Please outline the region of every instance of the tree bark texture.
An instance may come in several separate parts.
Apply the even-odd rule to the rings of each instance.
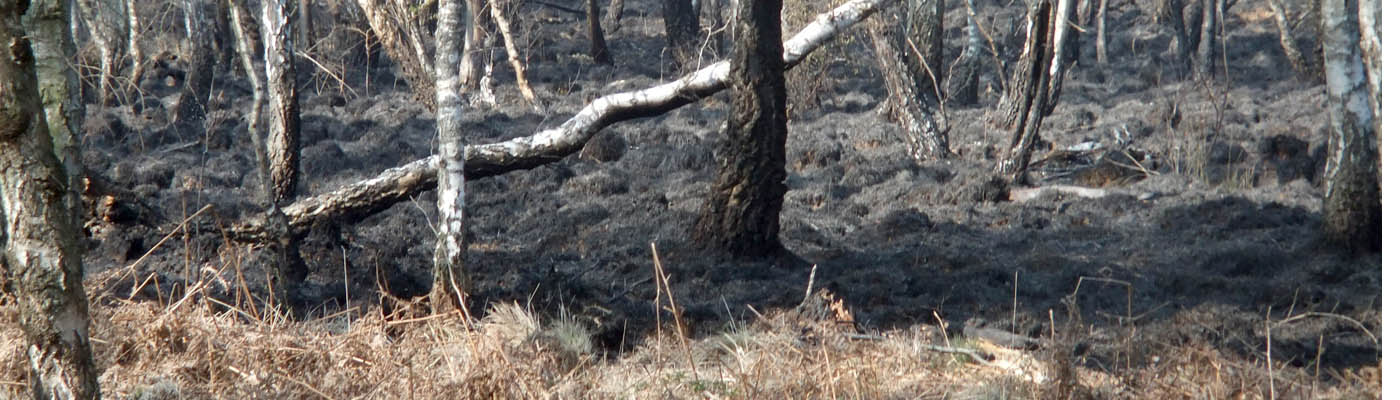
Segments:
[[[1200,0],[1202,12],[1200,34],[1197,44],[1194,74],[1195,80],[1204,81],[1213,79],[1215,66],[1216,50],[1219,40],[1222,35],[1221,30],[1223,23],[1220,18],[1221,0]]]
[[[408,16],[409,11],[402,9],[396,4],[392,4],[387,0],[357,0],[382,48],[387,51],[389,56],[399,67],[402,74],[412,87],[416,100],[431,107],[435,105],[434,79],[431,72],[431,65],[423,42],[425,35],[416,22]]]
[[[931,93],[941,89],[941,84],[945,77],[942,60],[943,44],[943,31],[945,8],[944,0],[906,0],[907,13],[903,19],[906,43],[898,48],[906,48],[910,50],[902,52],[906,58],[911,58],[907,62],[916,69],[909,71],[913,74],[917,91]]]
[[[308,49],[312,47],[315,41],[316,36],[311,7],[313,3],[311,0],[297,0],[296,14],[297,18],[297,29],[299,32],[299,37],[303,38],[300,44],[301,48]]]
[[[1381,132],[1381,121],[1382,117],[1381,108],[1382,59],[1381,55],[1380,4],[1379,0],[1358,0],[1358,23],[1360,34],[1360,43],[1364,66],[1367,72],[1368,91],[1371,102],[1376,132]]]
[[[998,105],[991,118],[990,128],[1005,132],[1009,144],[1004,148],[997,169],[1015,183],[1024,183],[1028,164],[1034,146],[1039,139],[1038,130],[1042,118],[1050,113],[1050,66],[1054,55],[1051,23],[1052,9],[1049,0],[1039,0],[1031,2],[1027,15],[1027,35],[1023,49],[1012,76],[1010,84],[1005,90]]]
[[[1191,25],[1186,18],[1185,3],[1181,0],[1158,0],[1156,9],[1157,15],[1157,20],[1167,25],[1174,35],[1175,41],[1175,48],[1178,61],[1178,66],[1183,71],[1190,71],[1191,56],[1195,48],[1194,36],[1187,30]]]
[[[903,31],[901,21],[897,13],[887,13],[875,17],[870,26],[870,30],[876,55],[888,95],[886,102],[890,115],[905,133],[909,155],[917,160],[926,160],[944,157],[950,152],[946,134],[948,128],[946,117],[939,106],[938,92],[934,90],[920,90],[917,77],[929,78],[932,72],[915,52]]]
[[[1304,53],[1299,49],[1297,41],[1293,36],[1288,20],[1288,10],[1281,0],[1268,0],[1272,10],[1275,24],[1279,31],[1279,38],[1280,44],[1294,71],[1302,79],[1310,79],[1315,72]]]
[[[586,22],[588,26],[590,45],[590,55],[596,63],[610,65],[613,63],[610,55],[600,20],[600,9],[598,3],[599,0],[586,0]]]
[[[267,79],[269,118],[267,141],[268,168],[270,181],[269,198],[272,205],[281,207],[294,199],[299,178],[300,128],[300,111],[295,78],[296,74],[292,48],[293,38],[289,22],[292,10],[288,0],[269,0],[264,3],[262,24],[265,54],[264,63]]]
[[[965,0],[967,11],[966,44],[960,56],[954,61],[947,86],[947,101],[953,104],[966,105],[975,105],[978,101],[978,97],[980,74],[982,67],[982,54],[985,50],[985,41],[978,27],[976,19],[975,5],[973,0]]]
[[[718,175],[704,204],[693,234],[696,240],[707,247],[724,251],[735,257],[759,257],[771,255],[783,248],[779,238],[779,216],[786,191],[786,167],[785,146],[787,134],[786,95],[782,54],[781,2],[768,0],[739,0],[733,52],[729,74],[733,92],[727,127],[716,154],[719,161]]]
[[[85,110],[82,100],[80,83],[71,61],[77,51],[69,27],[73,12],[65,0],[42,0],[31,2],[25,18],[25,27],[30,36],[34,56],[39,92],[47,120],[48,132],[52,138],[54,151],[66,174],[70,187],[77,182],[82,172],[79,147]],[[77,206],[78,197],[72,197],[70,205]]]
[[[136,7],[136,0],[123,0],[126,9],[127,25],[127,48],[132,67],[131,73],[129,75],[129,88],[134,88],[138,87],[143,77],[145,64],[142,50],[139,44],[140,30],[141,26],[140,22],[139,13]]]
[[[255,37],[259,29],[241,0],[227,0],[232,25],[231,30],[234,35],[237,54],[243,69],[247,76],[253,96],[252,107],[247,118],[249,136],[255,157],[257,173],[264,185],[268,181],[268,160],[263,132],[264,126],[262,122],[265,107],[264,80],[265,70],[256,64],[255,49],[259,40]],[[273,201],[266,196],[271,192],[264,189],[261,195],[267,199],[255,201],[258,203],[269,204]]]
[[[96,44],[99,52],[99,79],[97,83],[99,103],[105,104],[111,101],[116,93],[116,77],[121,69],[120,61],[127,51],[130,18],[126,0],[77,0],[77,4],[84,20],[89,27],[91,40]],[[64,20],[65,30],[68,25]]]
[[[213,78],[213,36],[211,32],[213,25],[208,15],[208,0],[183,0],[187,38],[185,45],[186,76],[185,89],[180,96],[175,112],[175,120],[195,130],[203,130],[208,102],[212,90]]]
[[[1045,115],[1049,115],[1057,106],[1065,72],[1074,62],[1075,52],[1070,48],[1077,48],[1077,36],[1073,34],[1074,30],[1069,27],[1069,20],[1072,16],[1074,0],[1056,0],[1056,9],[1053,15],[1054,22],[1053,29],[1053,42],[1051,50],[1051,60],[1049,74],[1049,85],[1048,89],[1049,99],[1046,108]]]
[[[465,308],[465,292],[471,288],[465,268],[465,251],[468,241],[465,210],[467,201],[465,167],[463,156],[462,117],[463,102],[458,92],[458,76],[452,68],[461,63],[463,40],[461,25],[462,13],[461,0],[440,0],[436,36],[437,105],[436,110],[439,164],[438,173],[438,218],[436,244],[434,254],[434,281],[430,294],[430,302],[435,312],[441,313]]]
[[[1326,240],[1336,245],[1354,250],[1381,250],[1381,216],[1378,145],[1372,111],[1367,91],[1367,79],[1358,29],[1356,0],[1322,0],[1321,14],[1330,124],[1328,155],[1325,172],[1323,215],[1323,232]]]
[[[675,67],[684,70],[686,65],[691,65],[697,61],[699,56],[699,25],[698,18],[691,4],[691,0],[661,0],[663,17],[667,39],[668,52]]]
[[[608,95],[594,100],[561,125],[531,135],[496,143],[464,146],[464,179],[469,180],[530,168],[558,161],[578,151],[597,133],[611,124],[636,118],[657,116],[717,93],[729,85],[730,61],[720,61],[677,79],[651,88]],[[441,159],[435,155],[387,170],[375,176],[326,193],[301,199],[284,208],[291,230],[303,233],[316,224],[358,221],[438,185],[436,172]],[[797,65],[811,52],[892,0],[852,0],[821,16],[784,43],[783,61],[788,69]],[[264,242],[268,240],[266,221],[261,218],[247,218],[231,229],[231,237],[244,242]]]
[[[463,45],[461,61],[458,67],[459,95],[466,96],[476,89],[475,85],[479,79],[485,78],[483,72],[484,64],[490,61],[485,48],[485,39],[487,35],[485,30],[486,16],[482,14],[483,8],[482,0],[465,0],[463,4],[465,16],[462,20],[463,30]]]
[[[300,171],[300,113],[295,80],[295,66],[292,47],[294,38],[290,29],[292,10],[289,0],[266,0],[263,4],[264,67],[267,75],[268,109],[268,131],[265,143],[267,147],[268,171],[267,189],[269,226],[274,228],[275,245],[271,249],[280,259],[273,276],[277,282],[275,286],[280,292],[278,298],[286,302],[292,286],[303,281],[308,273],[307,268],[299,253],[300,235],[295,235],[286,224],[286,218],[281,208],[295,199]]]
[[[1108,62],[1108,57],[1106,31],[1107,0],[1098,0],[1098,5],[1096,9],[1095,23],[1096,27],[1095,38],[1096,57],[1099,64],[1105,66]],[[1093,0],[1084,0],[1087,1],[1095,1]]]
[[[34,56],[29,38],[20,23],[28,2],[4,0],[0,2],[0,73],[0,205],[3,209],[3,268],[10,281],[20,317],[18,321],[29,343],[26,349],[30,362],[28,380],[36,399],[97,399],[100,394],[89,341],[87,299],[82,286],[83,271],[77,214],[64,199],[69,193],[64,170],[55,155],[39,98]]]

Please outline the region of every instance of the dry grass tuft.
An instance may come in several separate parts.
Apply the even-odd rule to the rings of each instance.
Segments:
[[[92,335],[105,397],[135,399],[268,398],[335,399],[474,398],[870,398],[1051,399],[1062,386],[1056,379],[1069,366],[1076,394],[1096,398],[1254,398],[1267,394],[1268,373],[1258,361],[1240,360],[1197,340],[1169,346],[1160,358],[1115,375],[1077,361],[946,338],[940,328],[916,327],[877,335],[857,333],[833,313],[815,317],[801,308],[754,313],[753,322],[729,324],[727,329],[694,339],[689,354],[671,332],[651,337],[623,354],[606,355],[596,348],[588,325],[563,312],[551,321],[518,304],[496,304],[479,320],[465,321],[454,316],[412,316],[410,303],[395,312],[347,313],[348,319],[293,321],[275,315],[254,320],[252,310],[234,311],[200,299],[164,307],[155,303],[113,300],[94,305]],[[1279,362],[1273,372],[1281,395],[1315,398],[1364,398],[1379,394],[1379,382],[1367,370],[1334,372],[1341,384],[1319,389],[1309,371]],[[27,391],[22,336],[15,324],[0,325],[0,398],[22,398]],[[992,357],[988,364],[975,363],[965,355],[936,352],[929,344],[975,349]],[[13,321],[17,317],[14,303],[0,298],[0,317]],[[1191,314],[1169,323],[1191,323]]]

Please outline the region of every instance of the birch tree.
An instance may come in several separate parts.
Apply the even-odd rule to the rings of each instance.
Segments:
[[[69,194],[67,175],[56,156],[39,101],[34,55],[29,36],[22,27],[21,19],[29,3],[22,0],[0,0],[0,42],[5,44],[0,52],[0,203],[3,232],[3,255],[0,262],[16,298],[20,324],[28,345],[25,349],[29,358],[28,383],[35,399],[95,399],[100,397],[97,375],[91,356],[87,297],[84,292],[78,214],[64,198]]]
[[[127,53],[129,35],[129,20],[126,0],[78,0],[76,3],[81,11],[84,20],[88,25],[91,32],[90,38],[97,46],[99,54],[99,78],[97,86],[99,90],[98,101],[104,104],[112,100],[116,86],[115,80],[121,68],[120,60]]]
[[[268,132],[266,136],[268,210],[269,225],[274,227],[276,234],[273,250],[280,258],[274,269],[281,301],[289,300],[290,287],[304,280],[308,270],[299,254],[300,236],[288,230],[285,216],[281,209],[295,199],[299,177],[300,145],[300,113],[295,82],[296,73],[292,47],[294,38],[290,30],[291,6],[289,0],[268,0],[263,3],[262,36],[264,40],[264,65],[267,77],[268,119]]]
[[[1357,0],[1321,0],[1321,16],[1329,121],[1328,155],[1324,176],[1323,232],[1326,240],[1339,246],[1352,249],[1381,250],[1381,216],[1377,128],[1368,92],[1367,74],[1364,65],[1358,23]]]
[[[779,216],[786,191],[785,148],[787,133],[786,101],[781,22],[782,2],[767,0],[740,0],[736,2],[737,23],[729,74],[734,91],[727,126],[718,148],[719,172],[703,205],[693,235],[698,242],[738,257],[763,257],[782,249],[779,237]]]
[[[466,292],[471,288],[465,269],[465,252],[467,241],[465,222],[466,191],[465,186],[465,165],[463,160],[462,115],[463,102],[458,92],[458,74],[454,73],[462,58],[461,0],[440,0],[436,38],[436,111],[439,161],[438,171],[438,202],[439,222],[436,230],[437,240],[434,253],[434,281],[430,294],[430,302],[435,312],[441,313],[466,308]]]
[[[31,2],[25,17],[25,28],[29,34],[35,59],[35,68],[38,80],[38,87],[55,153],[67,176],[71,187],[81,175],[82,168],[78,149],[85,109],[82,100],[80,83],[72,62],[76,49],[71,33],[70,24],[73,14],[68,2],[63,0],[42,0]],[[68,198],[72,206],[78,206],[78,199],[75,194]]]
[[[1032,151],[1039,140],[1039,130],[1042,119],[1053,112],[1064,70],[1063,59],[1064,31],[1068,13],[1054,10],[1068,10],[1068,0],[1058,0],[1054,8],[1049,0],[1038,0],[1031,3],[1026,17],[1027,34],[1024,46],[1009,85],[1005,90],[996,109],[989,112],[989,128],[1004,132],[1009,141],[998,161],[998,170],[1013,182],[1023,184],[1026,180],[1026,172]]]

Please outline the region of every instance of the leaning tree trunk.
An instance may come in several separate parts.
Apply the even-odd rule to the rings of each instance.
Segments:
[[[691,4],[691,0],[661,0],[663,17],[667,39],[668,51],[674,66],[679,69],[685,70],[685,66],[694,64],[699,58],[699,25],[698,18]]]
[[[68,25],[73,15],[68,2],[63,0],[42,0],[32,2],[25,18],[25,28],[29,32],[35,58],[35,68],[38,79],[39,91],[47,120],[48,132],[52,138],[55,155],[63,166],[70,188],[79,182],[82,170],[79,147],[85,111],[81,96],[81,86],[71,61],[77,51]],[[77,207],[78,198],[75,191],[73,196],[69,196],[70,206]]]
[[[783,248],[779,238],[779,216],[786,191],[786,169],[785,145],[787,133],[786,100],[781,22],[782,2],[767,0],[740,0],[735,3],[738,18],[734,39],[735,45],[730,67],[730,79],[734,89],[727,127],[718,149],[719,171],[710,193],[702,207],[693,235],[698,242],[736,257],[761,257],[771,255]]]
[[[1027,35],[1023,49],[1009,85],[1005,90],[996,109],[991,112],[989,128],[1003,132],[1008,139],[1008,144],[1004,149],[998,163],[998,170],[1015,183],[1025,183],[1027,169],[1032,151],[1039,139],[1038,131],[1042,119],[1053,111],[1053,103],[1051,67],[1056,57],[1053,38],[1055,33],[1051,24],[1052,8],[1049,0],[1038,0],[1031,3],[1027,15]]]
[[[382,47],[399,68],[413,90],[416,100],[431,107],[434,103],[434,81],[426,48],[423,44],[425,35],[415,21],[406,17],[412,13],[386,0],[356,0],[369,23],[371,29]]]
[[[1378,146],[1371,105],[1367,93],[1367,79],[1358,29],[1356,0],[1323,0],[1321,10],[1324,54],[1330,123],[1327,160],[1325,172],[1325,196],[1323,208],[1323,236],[1331,243],[1354,250],[1381,250],[1381,215]]]
[[[937,85],[925,90],[919,87],[920,77],[931,82],[937,80],[937,76],[920,49],[909,46],[912,40],[907,39],[901,19],[896,12],[875,16],[871,22],[870,33],[873,39],[876,56],[887,91],[886,109],[903,130],[907,139],[907,149],[910,155],[917,160],[926,160],[944,157],[950,152],[947,137],[948,123],[939,104]],[[941,29],[937,37],[941,43]]]
[[[291,203],[295,198],[299,177],[300,121],[292,46],[294,37],[290,31],[291,5],[288,0],[267,0],[263,5],[263,32],[267,81],[269,119],[267,139],[268,177],[269,223],[278,234],[272,250],[280,257],[274,269],[280,301],[287,301],[291,286],[304,280],[308,270],[299,254],[300,236],[291,233],[281,208]]]
[[[947,87],[948,101],[954,104],[967,105],[973,105],[978,102],[979,78],[982,67],[982,54],[985,50],[984,38],[978,28],[974,0],[965,0],[967,12],[966,45],[961,55],[954,62]]]
[[[1199,37],[1197,41],[1196,58],[1194,65],[1194,76],[1197,81],[1204,81],[1213,79],[1215,66],[1216,50],[1219,40],[1223,35],[1222,31],[1223,25],[1221,13],[1221,0],[1202,0],[1200,4],[1202,9],[1202,14]]]
[[[0,43],[4,43],[0,56],[0,204],[4,237],[0,267],[8,277],[19,314],[19,323],[27,341],[26,352],[29,357],[28,383],[35,399],[95,399],[100,397],[96,370],[91,355],[87,298],[84,292],[78,213],[64,200],[70,193],[63,168],[57,159],[40,104],[30,40],[20,23],[27,1],[0,0]]]
[[[608,49],[606,41],[600,20],[600,11],[598,3],[599,0],[586,0],[586,22],[588,26],[588,34],[590,42],[590,55],[596,63],[609,65],[613,64]]]
[[[430,294],[431,304],[435,313],[466,309],[465,296],[470,287],[465,268],[465,252],[467,241],[465,210],[466,204],[465,167],[463,160],[462,113],[463,103],[458,91],[458,75],[453,73],[453,68],[459,65],[462,56],[461,5],[460,0],[442,0],[439,5],[436,38],[436,62],[437,80],[436,85],[438,150],[441,160],[438,170],[438,203],[439,219],[434,257],[434,281]]]
[[[185,52],[187,70],[186,74],[185,89],[181,94],[175,109],[175,120],[186,125],[187,128],[199,131],[203,129],[213,82],[213,36],[211,32],[213,25],[207,13],[208,0],[184,0],[185,16],[185,25],[187,36]]]
[[[121,68],[120,59],[126,54],[129,17],[125,0],[80,0],[76,2],[83,15],[83,19],[88,25],[91,32],[90,37],[97,46],[100,58],[99,79],[97,83],[99,103],[106,104],[112,100],[116,86],[115,79]]]
[[[258,40],[255,36],[259,31],[242,0],[226,0],[230,15],[231,29],[235,39],[235,51],[249,82],[253,96],[250,113],[247,117],[249,135],[256,162],[256,174],[265,185],[268,181],[268,162],[262,124],[265,97],[264,88],[265,70],[255,64],[255,48]],[[266,200],[258,201],[271,203],[270,196]],[[263,196],[267,197],[269,191],[264,190]]]
[[[1288,10],[1281,0],[1268,0],[1273,13],[1275,25],[1277,25],[1280,44],[1295,73],[1302,79],[1307,80],[1314,76],[1314,71],[1304,54],[1299,48],[1296,40],[1292,34],[1288,19]]]

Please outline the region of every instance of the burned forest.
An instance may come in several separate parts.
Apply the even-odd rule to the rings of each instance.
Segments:
[[[1381,389],[1381,3],[1374,0],[267,0],[0,0],[0,357],[0,398],[72,399],[357,398],[1033,398],[1037,399],[1380,398]]]

